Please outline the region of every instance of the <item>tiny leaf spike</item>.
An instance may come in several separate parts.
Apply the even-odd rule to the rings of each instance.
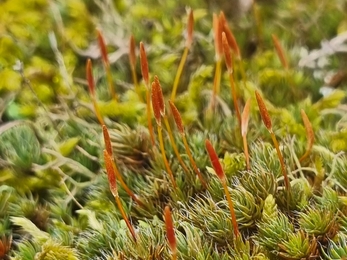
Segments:
[[[233,229],[234,234],[237,238],[239,235],[238,224],[237,224],[235,212],[232,200],[228,189],[224,171],[217,155],[211,143],[208,139],[206,139],[205,144],[206,149],[208,153],[211,163],[218,177],[221,181],[228,203],[231,216],[232,219]]]
[[[87,60],[86,69],[86,76],[88,84],[89,91],[92,101],[95,113],[100,125],[104,125],[105,124],[100,112],[96,99],[95,90],[95,83],[92,71],[92,63],[90,59]]]
[[[243,141],[244,151],[246,159],[246,164],[247,170],[250,170],[250,161],[248,149],[247,140],[248,125],[249,119],[249,115],[250,105],[251,99],[248,99],[245,105],[244,109],[242,113],[241,122],[241,133]]]
[[[116,203],[121,214],[135,242],[137,241],[136,234],[134,229],[126,215],[123,207],[118,194],[117,187],[116,179],[111,156],[108,154],[106,150],[103,151],[104,155],[105,165],[107,173],[110,189],[112,194],[116,201]]]
[[[308,118],[304,110],[302,109],[301,108],[301,112],[302,120],[303,120],[306,132],[307,140],[307,145],[305,154],[301,156],[302,157],[298,160],[301,162],[306,158],[307,158],[311,151],[314,143],[314,134],[311,123]]]
[[[167,238],[171,251],[172,256],[172,260],[176,260],[177,258],[177,246],[175,233],[174,226],[172,218],[171,211],[169,206],[165,206],[164,213],[164,217],[166,230],[166,234]]]

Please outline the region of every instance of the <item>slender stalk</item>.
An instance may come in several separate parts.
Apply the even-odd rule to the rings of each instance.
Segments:
[[[173,135],[169,122],[167,116],[164,117],[164,122],[170,139],[171,145],[174,151],[176,156],[184,171],[188,174],[189,174],[189,170],[181,157],[179,152],[175,141]]]
[[[237,238],[239,236],[238,223],[237,225],[236,217],[234,209],[233,201],[232,200],[227,186],[225,178],[222,180],[221,181],[229,206],[229,209],[232,217],[232,221],[234,234]]]
[[[206,139],[205,144],[206,149],[208,153],[211,163],[216,173],[222,184],[228,202],[232,220],[234,234],[236,237],[239,236],[238,224],[237,224],[235,212],[233,203],[227,186],[225,174],[223,169],[216,152],[215,151],[211,143],[208,139]]]
[[[183,69],[184,66],[188,55],[189,49],[186,47],[185,47],[178,67],[176,75],[174,81],[174,83],[170,99],[174,101],[176,97],[177,87],[178,89],[179,80],[180,80]]]
[[[187,31],[187,36],[185,48],[181,59],[179,64],[178,69],[176,74],[172,91],[170,100],[174,101],[175,99],[179,81],[180,80],[183,69],[184,66],[187,58],[188,53],[192,43],[193,31],[194,21],[193,12],[190,8],[188,16]]]
[[[106,152],[108,151],[104,150],[104,154],[105,164],[109,182],[110,189],[112,194],[115,199],[116,203],[125,222],[135,242],[137,242],[136,234],[134,229],[126,215],[118,194],[116,179],[111,156]]]

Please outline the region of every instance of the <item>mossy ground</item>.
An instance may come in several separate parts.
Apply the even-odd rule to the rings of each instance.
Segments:
[[[240,6],[220,1],[86,1],[6,0],[0,3],[0,128],[0,259],[171,259],[172,255],[163,216],[165,205],[171,208],[179,259],[342,259],[347,256],[347,157],[346,53],[347,7],[344,0],[312,0],[255,1],[249,10],[241,11]],[[230,89],[229,75],[223,59],[219,94],[214,96],[214,84],[216,61],[212,13],[218,14],[224,12],[241,52],[241,60],[233,53],[233,78],[237,91],[237,103],[242,111],[250,99],[247,140],[251,163],[248,171],[241,130]],[[167,125],[161,115],[164,150],[177,186],[175,190],[160,149],[155,117],[150,118],[155,131],[155,145],[151,142],[146,113],[146,86],[143,82],[138,47],[142,40],[148,57],[150,84],[158,76],[165,99]],[[126,184],[140,201],[134,201],[119,181],[117,186],[120,202],[136,233],[135,242],[111,193],[105,168],[103,131],[96,117],[86,78],[86,61],[92,59],[97,105],[109,132],[115,163]],[[174,102],[182,118],[186,138],[194,161],[190,160],[182,136],[177,128],[168,102],[187,36],[188,11],[188,5],[194,12],[194,34]],[[206,140],[210,140],[219,157],[233,204],[240,236],[236,236],[227,199],[220,181],[210,161],[205,146]],[[107,78],[98,46],[96,28],[100,30],[106,41],[114,89],[118,97],[117,101],[111,98]],[[281,163],[256,98],[256,91],[263,98],[282,156],[291,187],[286,187]],[[129,39],[132,34],[135,40],[137,55],[135,73],[139,81],[138,90],[134,86],[129,59]],[[173,129],[173,138],[187,171],[177,157],[169,137],[167,124]],[[194,170],[194,162],[207,183],[205,188]],[[277,37],[280,47],[275,47],[273,36]],[[281,50],[287,65],[281,58]]]

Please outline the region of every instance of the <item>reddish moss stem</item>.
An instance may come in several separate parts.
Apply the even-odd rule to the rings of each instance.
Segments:
[[[255,90],[255,93],[260,113],[263,122],[270,134],[276,150],[280,163],[284,180],[285,186],[288,191],[290,191],[290,184],[289,180],[284,161],[282,154],[280,150],[278,142],[272,128],[272,124],[271,119],[265,104],[259,92]]]
[[[116,179],[114,170],[111,156],[108,154],[106,150],[104,150],[104,156],[105,164],[109,182],[110,189],[112,194],[114,197],[119,210],[135,242],[137,242],[137,239],[135,231],[128,218],[127,217],[121,202],[118,194],[117,187]]]
[[[166,230],[166,234],[167,238],[171,251],[172,256],[172,260],[176,260],[177,258],[177,245],[175,233],[174,226],[171,213],[169,206],[165,206],[164,213],[164,217]]]
[[[139,205],[144,206],[144,204],[138,199],[137,195],[135,195],[127,185],[123,179],[122,176],[119,171],[113,158],[113,155],[111,141],[110,139],[108,130],[106,126],[104,124],[103,127],[103,134],[104,138],[105,146],[107,152],[110,156],[112,160],[113,169],[117,178],[120,182],[122,186],[127,193],[133,200],[139,204]]]
[[[169,102],[170,108],[174,118],[174,120],[181,136],[183,141],[186,152],[191,163],[194,171],[197,175],[201,182],[205,189],[206,188],[207,190],[207,185],[201,173],[194,160],[192,155],[185,135],[184,128],[181,116],[178,110],[172,101],[170,100]]]
[[[232,220],[234,234],[236,237],[239,236],[238,224],[237,224],[235,212],[234,207],[227,185],[224,171],[217,155],[211,143],[208,139],[206,139],[205,144],[206,149],[208,153],[211,163],[216,173],[222,184],[228,202]]]

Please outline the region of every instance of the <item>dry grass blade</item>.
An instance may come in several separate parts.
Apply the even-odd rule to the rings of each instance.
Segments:
[[[164,217],[166,230],[166,234],[167,238],[171,251],[173,260],[177,259],[177,246],[175,233],[174,226],[171,213],[169,206],[165,206],[164,213]]]

